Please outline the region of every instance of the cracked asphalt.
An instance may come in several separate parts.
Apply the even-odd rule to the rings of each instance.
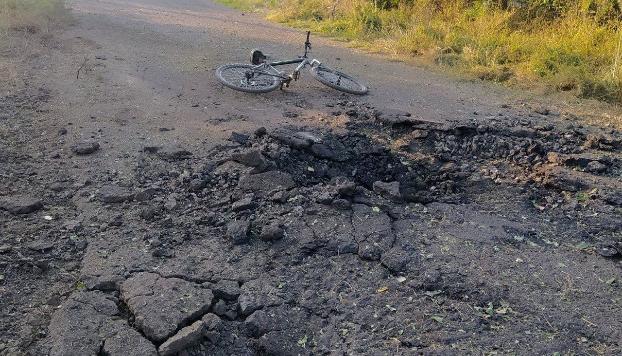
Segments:
[[[75,22],[61,31],[28,35],[29,50],[3,52],[3,64],[17,75],[1,84],[0,109],[0,245],[0,355],[176,355],[543,354],[618,354],[622,352],[621,295],[622,217],[622,135],[619,131],[580,124],[567,112],[516,99],[516,93],[498,87],[464,81],[347,48],[329,39],[314,37],[314,56],[369,83],[371,95],[356,98],[322,86],[307,74],[289,89],[258,96],[235,92],[220,85],[212,73],[222,63],[246,61],[251,48],[259,47],[276,57],[295,57],[304,43],[304,34],[204,0],[78,0],[71,2]]]

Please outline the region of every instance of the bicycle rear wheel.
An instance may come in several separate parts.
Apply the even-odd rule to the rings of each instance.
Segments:
[[[314,78],[323,84],[337,90],[356,95],[363,95],[368,92],[368,88],[364,85],[360,83],[355,79],[348,75],[336,70],[320,65],[321,66],[313,67],[310,71]]]
[[[216,77],[227,87],[237,90],[250,93],[266,93],[274,90],[280,86],[282,80],[278,77],[270,74],[270,69],[257,68],[257,66],[248,64],[227,64],[220,67],[216,71]]]

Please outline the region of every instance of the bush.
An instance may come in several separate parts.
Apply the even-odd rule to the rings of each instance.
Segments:
[[[382,28],[382,21],[380,17],[376,8],[370,4],[365,4],[356,7],[354,14],[354,19],[360,32],[368,34],[370,33],[379,32]]]

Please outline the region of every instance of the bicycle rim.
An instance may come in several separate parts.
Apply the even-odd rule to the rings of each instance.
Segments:
[[[350,76],[339,71],[323,66],[319,66],[311,69],[312,75],[320,82],[334,89],[352,94],[363,95],[368,92],[368,88],[364,85],[361,84],[356,80]]]
[[[280,78],[266,73],[269,70],[257,70],[254,65],[246,64],[227,64],[220,67],[216,71],[216,77],[226,86],[233,89],[245,92],[254,93],[264,93],[272,91],[279,87],[280,83]]]

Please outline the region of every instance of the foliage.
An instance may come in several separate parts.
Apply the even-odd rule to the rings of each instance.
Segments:
[[[220,0],[218,1],[224,5],[245,11],[249,11],[263,8],[267,8],[274,7],[278,4],[277,0]]]
[[[374,51],[380,51],[400,56],[416,56],[440,65],[472,74],[481,79],[520,84],[545,83],[556,90],[573,91],[579,96],[618,102],[622,102],[622,13],[620,0],[271,0],[267,10],[269,19],[348,40]],[[260,0],[224,0],[222,1],[255,2]]]

